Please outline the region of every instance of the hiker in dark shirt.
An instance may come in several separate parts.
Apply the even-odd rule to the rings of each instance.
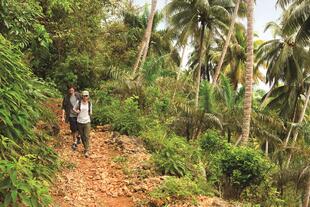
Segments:
[[[69,86],[68,89],[68,93],[64,96],[62,104],[62,111],[63,109],[62,117],[62,121],[67,123],[69,122],[73,140],[72,149],[75,150],[76,150],[77,146],[80,142],[80,138],[78,134],[77,119],[77,114],[73,109],[77,102],[78,103],[81,98],[79,93],[75,91],[75,87],[73,86]]]

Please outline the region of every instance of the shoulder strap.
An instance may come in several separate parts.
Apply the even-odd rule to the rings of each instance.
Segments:
[[[88,105],[88,112],[90,116],[91,105],[91,102],[89,100]]]
[[[91,102],[89,100],[88,105],[88,112],[90,116],[91,105]],[[80,112],[81,110],[81,101],[78,102],[78,108]]]

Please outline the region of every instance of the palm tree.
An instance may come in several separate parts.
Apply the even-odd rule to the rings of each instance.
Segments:
[[[303,207],[308,207],[310,202],[310,173],[308,173],[306,186],[305,191],[303,205]]]
[[[310,39],[310,32],[309,28],[310,24],[310,0],[278,0],[277,3],[279,5],[285,10],[283,17],[284,23],[283,27],[283,31],[288,34],[295,34],[296,38],[295,39],[296,43],[308,44]]]
[[[253,44],[253,35],[254,37],[253,28],[253,24],[254,0],[248,0],[247,3],[247,10],[248,8],[247,15],[247,66],[245,84],[245,89],[244,110],[244,114],[242,132],[242,143],[247,144],[249,136],[250,130],[251,113],[252,109],[252,100],[253,68],[254,63]]]
[[[206,131],[206,129],[215,127],[222,130],[223,128],[222,124],[220,120],[217,116],[215,103],[215,93],[213,88],[209,82],[203,80],[202,85],[200,92],[201,98],[199,101],[199,108],[192,108],[190,104],[182,102],[175,102],[180,112],[176,121],[175,125],[181,128],[177,131],[182,131],[182,135],[186,136],[189,139],[194,139],[198,137],[204,131]]]
[[[298,119],[297,124],[301,124],[303,122],[305,115],[308,105],[310,96],[310,86],[308,86],[308,87],[305,99],[304,105]],[[292,147],[294,147],[297,140],[298,135],[298,131],[295,130],[293,133],[293,136]],[[292,153],[290,153],[289,156],[287,163],[287,168],[289,165],[292,157]],[[292,124],[291,128],[292,130],[293,126]],[[289,135],[287,138],[289,139]]]
[[[175,29],[180,31],[179,43],[184,43],[190,36],[198,42],[198,66],[196,71],[195,98],[195,107],[198,108],[199,100],[199,95],[201,76],[201,68],[203,63],[204,51],[205,45],[209,45],[209,41],[205,43],[206,31],[209,32],[208,36],[211,40],[213,29],[226,28],[225,24],[229,18],[229,13],[227,9],[231,4],[231,0],[221,1],[217,1],[185,0],[172,0],[166,7],[167,12],[170,16],[170,21],[172,25]],[[198,38],[196,34],[200,34]]]
[[[302,95],[307,93],[307,82],[306,80],[309,75],[309,52],[301,45],[294,42],[294,34],[285,34],[283,27],[283,20],[280,26],[273,22],[268,23],[266,29],[272,29],[276,38],[262,44],[258,50],[256,56],[258,60],[256,67],[257,68],[263,65],[267,67],[266,82],[273,86],[271,90],[266,94],[264,99],[270,102],[266,105],[270,108],[278,110],[280,116],[291,122],[295,122],[296,117],[302,117],[296,113],[298,103],[302,96]],[[284,144],[287,145],[292,132],[292,125]]]
[[[148,52],[149,44],[150,41],[153,24],[153,22],[156,11],[157,0],[152,0],[151,11],[150,15],[149,16],[146,30],[142,41],[139,47],[139,50],[138,55],[136,61],[134,65],[133,71],[133,75],[135,75],[137,72],[140,64],[142,67],[144,63]]]
[[[258,48],[256,55],[257,60],[256,68],[259,68],[261,66],[267,66],[266,82],[272,85],[277,85],[280,81],[301,79],[301,74],[299,68],[299,63],[295,60],[299,57],[304,53],[304,48],[294,42],[294,37],[292,34],[288,35],[283,32],[283,23],[280,25],[274,22],[269,22],[266,27],[266,30],[271,29],[274,33],[275,38],[264,43]]]
[[[223,73],[228,77],[229,77],[233,86],[234,90],[237,90],[238,86],[240,83],[244,85],[245,81],[246,64],[247,58],[246,54],[247,40],[245,33],[246,29],[242,24],[235,24],[235,31],[230,44],[227,51],[226,56],[223,62]],[[260,70],[256,69],[253,72],[253,78],[255,82],[257,82],[264,79],[264,77]],[[222,40],[221,38],[216,41],[219,46],[216,50],[214,60],[219,56],[217,54],[221,53],[222,48],[221,44]],[[259,40],[254,42],[254,51],[259,46],[261,41]],[[213,84],[214,86],[214,81]]]
[[[233,16],[231,18],[231,22],[227,36],[220,59],[220,60],[215,70],[215,73],[213,79],[213,85],[215,85],[217,84],[217,80],[220,73],[221,68],[224,61],[225,56],[229,45],[230,44],[230,40],[234,30],[235,23],[237,18],[239,7],[241,0],[237,0],[234,10]]]
[[[223,127],[224,131],[227,135],[228,142],[230,142],[234,135],[237,137],[241,134],[241,129],[242,123],[240,119],[238,119],[242,114],[242,106],[244,95],[244,88],[242,88],[238,91],[234,90],[229,80],[226,76],[222,75],[221,76],[220,81],[218,87],[215,88],[216,91],[216,95],[218,106],[221,109],[220,114],[221,120]]]

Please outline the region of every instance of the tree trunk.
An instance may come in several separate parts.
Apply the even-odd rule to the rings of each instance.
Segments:
[[[289,140],[291,136],[292,131],[294,126],[294,123],[296,118],[297,108],[295,103],[295,108],[292,122],[293,122],[290,127],[289,131],[285,140],[284,147],[286,148],[288,144]]]
[[[252,103],[253,75],[253,64],[254,60],[253,53],[253,20],[254,4],[253,0],[247,0],[247,9],[248,7],[247,16],[247,58],[245,88],[244,109],[244,115],[242,131],[242,143],[246,145],[248,141],[250,130],[251,113],[252,107]]]
[[[196,90],[195,99],[195,106],[196,110],[198,108],[199,100],[200,83],[201,79],[201,68],[203,60],[203,50],[204,44],[203,46],[204,41],[205,29],[205,23],[203,22],[202,21],[200,38],[199,55],[199,62],[197,70]]]
[[[310,175],[308,175],[306,186],[303,200],[303,205],[301,206],[305,207],[309,207],[310,193]]]
[[[227,142],[230,143],[231,141],[231,131],[228,127],[227,132]]]
[[[265,156],[268,157],[269,147],[269,142],[270,141],[266,140],[265,145]]]
[[[153,22],[156,11],[157,0],[152,0],[151,11],[151,12],[148,18],[147,27],[142,41],[139,47],[139,51],[134,67],[133,71],[133,75],[134,75],[138,72],[139,66],[139,65],[142,67],[144,63],[148,52],[149,44],[151,36],[153,24]]]
[[[220,60],[216,68],[213,80],[213,85],[215,86],[217,83],[218,78],[221,70],[221,68],[223,64],[225,56],[227,52],[228,46],[229,46],[231,37],[234,31],[234,28],[235,24],[238,14],[239,7],[241,0],[237,0],[234,10],[234,12],[232,17],[230,26],[229,30],[225,43],[220,59]]]
[[[238,146],[242,139],[242,133],[238,138],[235,144],[235,146]]]
[[[304,118],[307,107],[309,102],[310,94],[310,86],[307,91],[305,103],[302,110],[298,120],[297,124],[301,124]],[[298,135],[298,131],[295,130],[293,133],[293,136],[292,147],[294,147],[297,140]],[[288,168],[292,157],[292,152],[290,152],[286,167]]]
[[[207,79],[210,84],[211,79],[210,74],[210,70],[212,67],[210,63],[208,64],[207,65],[207,72],[206,70],[207,75]]]

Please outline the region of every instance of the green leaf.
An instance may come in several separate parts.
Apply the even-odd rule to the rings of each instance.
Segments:
[[[13,171],[10,175],[10,178],[14,186],[15,185],[17,184],[16,180],[17,182],[17,171]]]
[[[31,201],[28,195],[22,194],[24,193],[19,193],[18,195],[24,205],[29,206],[31,206]]]
[[[13,190],[11,193],[11,195],[13,203],[16,203],[17,199],[17,190]]]

